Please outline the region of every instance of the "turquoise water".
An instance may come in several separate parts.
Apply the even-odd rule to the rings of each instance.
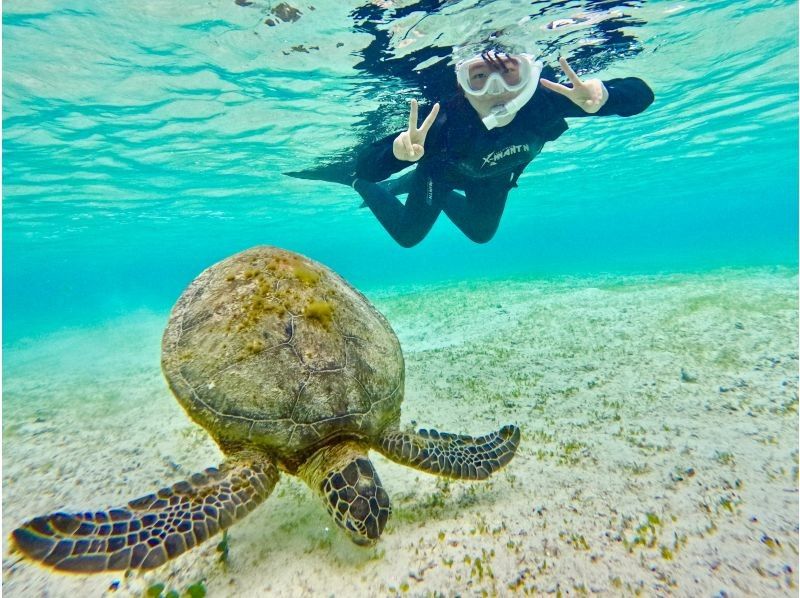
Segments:
[[[30,2],[11,2],[3,6],[3,312],[4,344],[64,327],[91,324],[139,309],[166,310],[191,278],[211,263],[248,246],[271,243],[304,253],[333,267],[361,289],[428,281],[609,272],[703,271],[717,267],[797,264],[797,6],[793,1],[707,2],[627,2],[620,6],[635,51],[616,58],[613,42],[607,48],[608,65],[593,71],[591,61],[576,62],[597,77],[638,75],[654,88],[657,102],[645,113],[631,119],[609,118],[577,122],[533,162],[512,194],[497,237],[487,245],[472,245],[443,216],[425,242],[410,250],[398,248],[352,191],[344,186],[291,179],[281,172],[312,166],[317,158],[350,148],[357,141],[352,127],[391,92],[399,115],[414,91],[391,76],[357,69],[376,30],[390,36],[382,57],[415,61],[415,53],[466,42],[501,27],[553,64],[559,50],[568,58],[590,47],[599,32],[590,25],[548,32],[546,22],[580,12],[583,3],[533,3],[533,9],[510,2],[449,2],[425,20],[412,1],[401,19],[388,9],[370,30],[355,15],[362,2],[318,2],[296,21],[267,25],[270,3],[170,3]]]

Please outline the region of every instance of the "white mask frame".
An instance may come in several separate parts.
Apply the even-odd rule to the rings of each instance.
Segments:
[[[509,92],[515,92],[525,88],[530,83],[531,79],[536,79],[538,84],[538,77],[541,71],[541,64],[534,61],[533,56],[525,53],[515,54],[508,54],[500,52],[490,54],[486,52],[458,62],[455,69],[458,82],[464,92],[475,97],[487,95],[498,95]],[[519,70],[519,83],[513,84],[508,82],[501,71],[494,65],[492,59],[497,60],[503,67],[510,58]],[[491,71],[481,87],[476,89],[470,77],[470,70],[477,65],[489,65]]]
[[[518,92],[516,96],[509,101],[493,107],[490,113],[481,119],[487,130],[507,124],[513,117],[533,96],[537,88],[543,65],[540,61],[536,61],[532,55],[524,53],[503,56],[517,59],[520,70],[520,83],[513,85],[509,85],[502,76],[500,72],[492,72],[481,89],[474,91],[469,84],[469,68],[479,61],[486,62],[485,53],[460,61],[456,66],[457,79],[465,94],[478,98],[487,94],[494,95],[499,95],[506,92]]]

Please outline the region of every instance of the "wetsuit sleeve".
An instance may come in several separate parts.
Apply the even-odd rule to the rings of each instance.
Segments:
[[[654,95],[651,89],[643,80],[633,77],[611,79],[603,82],[609,94],[608,100],[598,112],[591,114],[586,112],[567,98],[557,93],[545,89],[555,106],[561,117],[579,117],[616,115],[621,116],[631,116],[643,112],[654,100]]]
[[[356,177],[367,181],[376,182],[384,180],[393,174],[402,170],[415,163],[396,159],[393,153],[393,141],[401,132],[396,132],[370,145],[359,154],[356,166]]]
[[[447,113],[447,107],[443,107],[427,134],[424,146],[426,154],[417,162],[406,161],[395,158],[393,151],[393,141],[402,131],[394,133],[370,145],[358,155],[356,166],[356,177],[362,179],[373,182],[383,181],[398,172],[415,164],[419,165],[426,164],[430,167],[430,161],[444,152],[448,118]]]

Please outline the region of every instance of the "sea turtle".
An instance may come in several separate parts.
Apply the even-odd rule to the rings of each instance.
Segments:
[[[173,308],[162,340],[162,369],[172,392],[191,418],[207,430],[227,457],[219,468],[210,468],[181,482],[107,511],[52,514],[32,519],[13,532],[14,543],[25,555],[57,569],[80,572],[154,568],[195,546],[245,516],[270,495],[282,471],[299,476],[322,498],[331,516],[356,544],[371,545],[379,538],[390,514],[390,501],[367,454],[373,448],[393,461],[448,478],[481,480],[510,462],[519,444],[520,430],[511,424],[482,437],[440,433],[434,430],[404,431],[398,427],[404,390],[404,363],[400,345],[386,319],[361,294],[330,269],[303,256],[278,248],[263,246],[243,251],[205,270],[187,288]]]

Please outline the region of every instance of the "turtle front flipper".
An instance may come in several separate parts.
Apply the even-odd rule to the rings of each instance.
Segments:
[[[86,573],[116,570],[155,568],[202,542],[246,515],[269,496],[280,476],[277,467],[261,455],[239,453],[231,456],[219,469],[210,468],[170,487],[129,502],[126,506],[105,511],[69,514],[60,512],[32,519],[12,532],[14,543],[27,557],[59,570]]]
[[[374,544],[380,536],[391,512],[390,500],[368,456],[367,447],[355,441],[349,441],[321,448],[300,467],[297,473],[310,487],[322,497],[329,513],[337,523],[349,536],[353,542],[362,546],[369,546]]]
[[[417,433],[389,432],[380,439],[379,450],[388,458],[402,464],[416,468],[426,472],[456,479],[482,480],[487,478],[508,463],[514,455],[520,440],[520,429],[513,425],[506,425],[498,431],[479,437],[452,434],[422,429]]]

